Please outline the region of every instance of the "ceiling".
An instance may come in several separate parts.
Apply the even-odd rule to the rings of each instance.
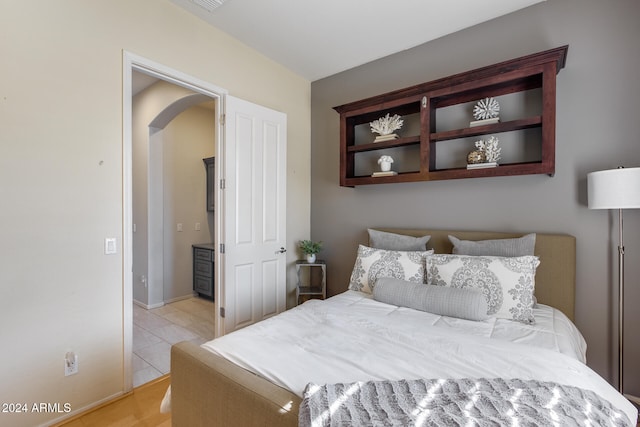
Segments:
[[[424,43],[457,31],[543,1],[537,0],[331,0],[228,0],[218,7],[210,7],[225,0],[169,0],[174,4],[195,15],[310,81],[314,81]]]

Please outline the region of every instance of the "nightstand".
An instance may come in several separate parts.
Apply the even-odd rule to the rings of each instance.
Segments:
[[[318,297],[322,299],[326,299],[326,265],[325,261],[317,260],[313,263],[309,263],[303,260],[296,261],[297,285],[296,291],[297,293],[296,304],[298,304],[301,296],[305,296],[309,298]]]

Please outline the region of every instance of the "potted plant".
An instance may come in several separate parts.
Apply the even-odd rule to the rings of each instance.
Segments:
[[[316,260],[316,254],[320,252],[322,248],[322,242],[316,242],[309,240],[302,240],[299,244],[299,248],[305,256],[308,263],[314,263]]]

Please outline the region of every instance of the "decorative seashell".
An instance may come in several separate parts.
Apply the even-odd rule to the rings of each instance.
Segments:
[[[495,98],[491,97],[478,101],[476,106],[474,106],[473,113],[475,120],[483,120],[498,117],[499,115],[500,108],[499,104]]]
[[[475,150],[468,153],[467,158],[467,163],[469,164],[473,164],[484,163],[485,161],[485,155],[483,151],[479,150]]]

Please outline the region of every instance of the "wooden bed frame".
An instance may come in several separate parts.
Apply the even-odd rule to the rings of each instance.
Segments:
[[[172,426],[177,427],[220,426],[297,426],[300,397],[190,342],[182,342],[173,346],[171,352],[171,392]],[[536,297],[538,302],[556,307],[574,320],[574,308],[576,257],[574,236],[555,234],[537,234],[535,252],[541,261],[536,273]],[[432,235],[427,247],[435,249],[436,253],[451,253],[452,247],[447,235],[453,235],[464,240],[481,240],[519,237],[524,234],[420,229],[394,229],[380,228],[380,230],[415,236]]]

